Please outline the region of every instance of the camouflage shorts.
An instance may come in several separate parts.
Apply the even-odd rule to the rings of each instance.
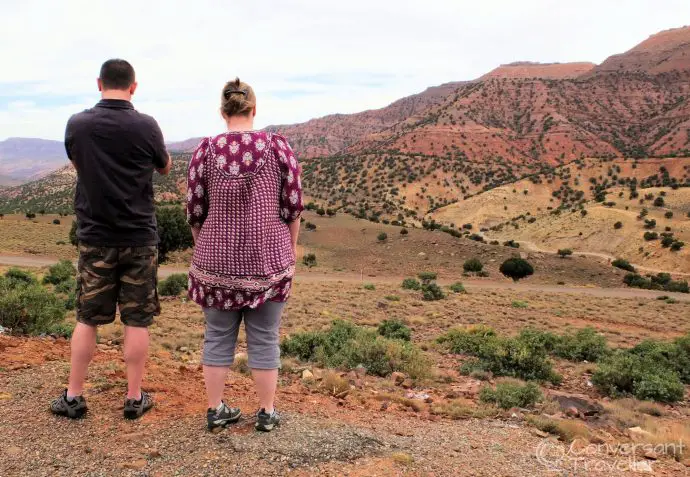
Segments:
[[[157,246],[133,247],[99,247],[79,244],[77,312],[78,321],[91,326],[106,324],[114,321],[118,304],[122,322],[127,326],[148,327],[153,321],[153,317],[160,313],[160,308],[157,290]]]

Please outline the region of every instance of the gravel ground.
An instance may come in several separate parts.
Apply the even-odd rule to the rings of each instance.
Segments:
[[[1,373],[0,381],[0,476],[214,476],[218,475],[259,476],[297,475],[302,476],[512,476],[569,475],[633,475],[629,463],[617,464],[611,456],[598,455],[586,462],[573,459],[563,459],[564,445],[551,439],[542,439],[518,422],[494,420],[430,420],[372,409],[337,408],[336,412],[324,409],[313,396],[305,395],[299,407],[285,396],[284,424],[271,434],[254,433],[252,416],[246,417],[236,426],[216,434],[205,431],[205,415],[196,410],[173,412],[162,403],[140,421],[123,421],[122,416],[122,386],[93,388],[87,396],[91,408],[85,420],[73,421],[52,416],[47,409],[49,400],[61,391],[68,367],[61,359]],[[653,463],[654,475],[688,475],[682,465],[666,460]],[[188,383],[176,382],[169,385],[183,387]]]

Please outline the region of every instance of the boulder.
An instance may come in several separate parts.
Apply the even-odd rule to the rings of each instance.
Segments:
[[[302,380],[305,381],[313,381],[314,379],[314,375],[310,370],[306,369],[302,372]]]
[[[571,417],[586,416],[593,416],[599,414],[603,411],[603,407],[599,404],[583,394],[574,394],[561,392],[553,390],[549,392],[549,396],[558,403],[562,411],[567,415],[570,413],[575,414]]]
[[[406,378],[405,374],[400,372],[393,372],[391,375],[391,379],[395,385],[399,386],[402,385]]]

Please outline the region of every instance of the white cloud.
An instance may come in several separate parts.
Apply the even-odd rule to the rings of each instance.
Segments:
[[[158,119],[169,141],[210,134],[223,127],[218,115],[218,95],[223,82],[238,75],[256,88],[259,101],[259,125],[296,122],[335,112],[351,112],[384,106],[394,100],[443,82],[476,78],[499,64],[519,60],[548,61],[601,61],[610,54],[623,52],[657,31],[681,25],[677,22],[690,18],[690,2],[677,0],[630,0],[623,9],[618,1],[588,0],[566,3],[554,0],[490,1],[428,0],[424,1],[352,0],[345,2],[298,0],[237,2],[216,0],[174,1],[120,0],[116,2],[27,0],[0,0],[0,59],[4,69],[0,78],[0,139],[10,136],[30,136],[60,139],[68,115],[94,103],[99,98],[94,84],[101,61],[110,57],[124,57],[134,64],[140,85],[134,105]],[[33,101],[19,108],[17,102]]]

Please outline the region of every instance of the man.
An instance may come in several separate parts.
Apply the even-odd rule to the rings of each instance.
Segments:
[[[79,246],[77,323],[71,339],[71,369],[68,387],[51,405],[52,413],[73,418],[82,417],[88,408],[82,394],[88,367],[95,351],[97,326],[113,322],[119,305],[120,318],[125,326],[124,355],[127,371],[128,387],[124,410],[124,418],[137,419],[153,406],[153,399],[141,387],[149,343],[148,327],[160,312],[157,290],[157,249],[158,239],[153,197],[152,177],[154,168],[163,176],[169,173],[171,165],[160,128],[154,119],[135,110],[130,101],[137,87],[134,70],[128,62],[118,59],[105,61],[101,68],[98,86],[102,99],[96,106],[71,117],[66,127],[65,144],[67,154],[78,174],[75,201]]]

